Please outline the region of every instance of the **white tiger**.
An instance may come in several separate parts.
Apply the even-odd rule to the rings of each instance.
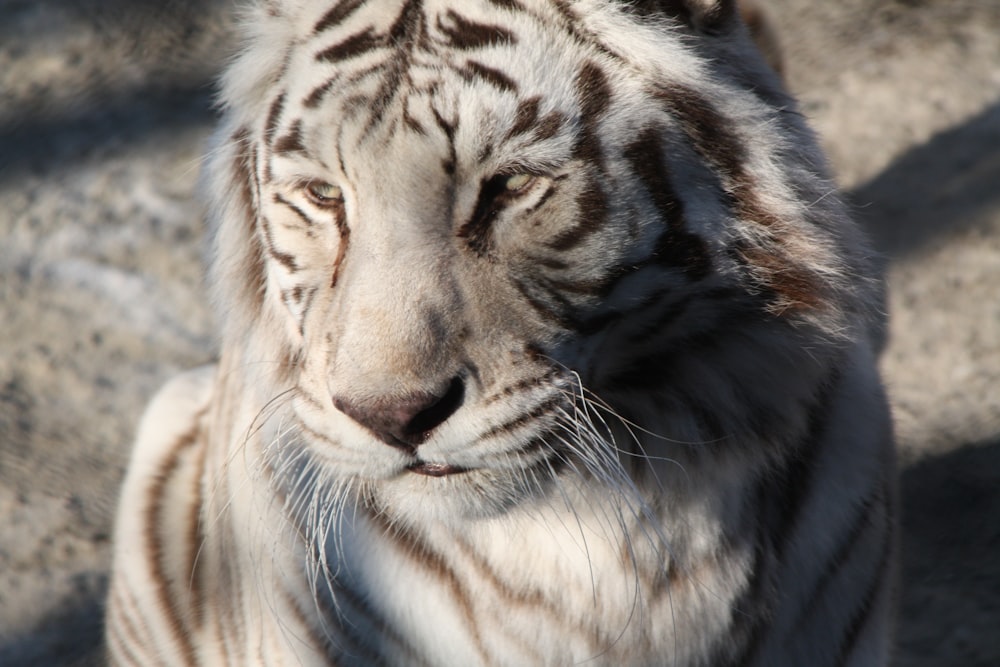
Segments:
[[[880,282],[870,252],[836,194],[810,131],[752,45],[731,0],[622,1],[576,0],[270,0],[247,10],[244,47],[223,78],[225,113],[206,172],[215,244],[211,279],[222,325],[220,362],[172,380],[147,410],[127,476],[118,517],[107,623],[108,652],[115,665],[883,665],[888,659],[893,581],[894,474],[891,423],[874,361],[882,329]]]

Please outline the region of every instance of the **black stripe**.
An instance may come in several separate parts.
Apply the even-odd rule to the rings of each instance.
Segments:
[[[841,380],[841,372],[834,367],[818,386],[808,413],[806,430],[781,467],[766,479],[770,489],[773,517],[771,535],[775,553],[779,560],[783,559],[795,533],[805,505],[805,501],[813,486],[817,463],[823,450],[822,445],[831,418],[830,401]]]
[[[437,126],[444,133],[448,143],[448,156],[445,161],[444,166],[445,173],[450,174],[454,173],[455,168],[457,164],[457,153],[455,143],[455,136],[458,125],[458,119],[454,122],[450,122],[443,117],[436,108],[432,108],[433,115]]]
[[[597,64],[591,61],[586,61],[577,74],[575,85],[582,116],[585,123],[595,124],[609,108],[612,92],[611,88],[603,71]]]
[[[571,280],[555,278],[543,278],[538,281],[547,291],[573,294],[587,296],[597,296],[605,293],[606,285],[606,281],[602,279],[589,279]]]
[[[298,284],[297,286],[289,290],[282,290],[281,296],[284,303],[290,308],[296,305],[301,306],[301,312],[299,315],[299,328],[300,334],[304,335],[304,322],[306,318],[318,291],[318,287],[312,287],[306,288]]]
[[[321,411],[327,409],[327,404],[321,401],[299,385],[294,385],[292,389],[297,397],[310,405],[314,410]]]
[[[552,380],[560,375],[559,371],[553,368],[548,370],[540,376],[532,376],[507,386],[484,399],[482,405],[487,406],[500,400],[529,390],[550,384]]]
[[[408,0],[403,6],[399,14],[386,35],[381,38],[383,45],[392,48],[394,52],[393,57],[381,66],[376,66],[373,70],[381,70],[383,79],[378,91],[373,97],[362,104],[362,108],[371,114],[364,130],[364,136],[369,136],[381,122],[397,95],[400,88],[409,78],[408,72],[416,45],[426,38],[426,29],[422,12],[422,0]]]
[[[447,587],[460,611],[461,615],[479,655],[481,664],[490,664],[476,619],[470,594],[444,556],[433,549],[416,535],[406,530],[400,525],[392,523],[376,506],[369,517],[375,525],[381,529],[385,539],[393,543],[398,553],[406,557],[413,563],[431,573]],[[372,505],[377,505],[373,500]]]
[[[573,149],[573,155],[578,159],[589,162],[606,171],[603,160],[603,153],[600,140],[600,121],[610,106],[611,90],[606,78],[600,67],[588,60],[577,73],[575,84],[582,124]]]
[[[654,294],[633,311],[644,312],[644,319],[636,325],[634,332],[630,333],[627,339],[629,347],[639,347],[655,339],[664,338],[668,328],[687,312],[694,300],[705,298],[705,294],[686,294],[679,299],[674,291],[669,289]]]
[[[508,140],[515,136],[525,133],[535,128],[538,118],[541,98],[537,96],[528,99],[520,101],[516,112],[514,124],[510,127],[505,137]]]
[[[856,608],[843,635],[840,647],[834,665],[840,666],[845,664],[853,651],[866,623],[879,602],[879,594],[888,583],[883,578],[888,568],[892,553],[892,518],[887,512],[882,514],[885,522],[877,566],[872,570],[866,593]]]
[[[304,322],[309,312],[318,292],[318,287],[311,287],[306,290],[304,302],[302,304],[302,311],[300,317],[300,333],[304,334]]]
[[[191,603],[192,618],[195,625],[199,627],[203,625],[205,608],[204,569],[197,568],[199,561],[199,555],[206,540],[201,518],[201,513],[205,505],[203,482],[206,459],[207,447],[199,447],[197,454],[197,462],[196,471],[192,478],[192,485],[191,496],[194,500],[189,509],[187,542],[190,550],[188,554],[186,572],[188,576],[188,590],[191,597]]]
[[[347,614],[344,622],[339,626],[343,629],[354,626],[354,620],[359,612],[362,618],[367,619],[377,632],[376,640],[380,645],[388,641],[393,644],[405,654],[404,663],[408,665],[427,665],[426,659],[419,653],[416,647],[411,643],[362,595],[345,586],[338,586],[335,593],[338,606],[346,602],[356,613]],[[384,656],[377,656],[380,660],[372,660],[369,664],[383,664]],[[366,639],[355,632],[355,638],[362,642]]]
[[[487,0],[493,5],[504,9],[516,11],[524,11],[524,7],[516,0]]]
[[[422,8],[423,0],[407,0],[398,18],[390,28],[389,35],[389,43],[393,45],[414,43],[418,33],[422,30],[423,19],[422,14]]]
[[[326,646],[328,654],[335,666],[340,664],[340,658],[345,658],[346,664],[356,664],[359,658],[363,660],[362,664],[379,665],[385,664],[385,656],[377,648],[387,627],[383,620],[375,615],[374,611],[358,597],[350,593],[346,588],[338,586],[335,593],[336,599],[334,610],[325,610],[330,617],[338,616],[336,641],[326,630],[327,640],[317,646]],[[372,626],[374,637],[367,636],[359,626],[359,620],[367,620]],[[351,608],[345,614],[345,604]],[[376,643],[372,646],[373,637]]]
[[[537,141],[542,141],[550,138],[556,135],[566,123],[566,117],[563,113],[556,111],[552,111],[544,116],[538,123],[533,134],[533,138]]]
[[[292,303],[297,304],[301,303],[306,289],[303,285],[297,285],[291,289],[282,290],[282,298],[285,303],[291,305]]]
[[[320,104],[326,95],[337,83],[341,78],[338,76],[334,76],[319,86],[312,90],[308,96],[303,101],[303,106],[309,109],[314,109]]]
[[[253,171],[252,163],[253,159],[248,138],[248,134],[245,130],[234,136],[232,140],[236,146],[235,152],[231,167],[233,180],[236,186],[235,190],[238,196],[238,200],[244,222],[248,229],[252,229],[256,219],[256,205],[254,194],[255,177]]]
[[[521,135],[530,134],[535,141],[543,141],[556,135],[564,126],[566,119],[565,115],[557,111],[550,112],[539,119],[540,105],[540,97],[532,97],[519,103],[514,123],[508,130],[505,136],[505,141]]]
[[[565,329],[576,329],[578,325],[576,319],[567,312],[561,312],[552,305],[546,302],[530,287],[525,283],[520,280],[514,280],[514,286],[521,294],[529,305],[541,316],[545,319]],[[556,295],[548,294],[550,298]],[[565,300],[561,305],[565,306]]]
[[[700,156],[727,178],[741,181],[745,175],[745,165],[748,157],[747,150],[732,129],[735,124],[723,116],[710,101],[691,88],[678,84],[669,84],[654,90],[653,95],[663,103],[665,110],[679,121],[683,130]]]
[[[836,574],[840,572],[850,557],[860,545],[862,536],[872,525],[871,515],[876,501],[877,492],[873,491],[871,495],[863,500],[854,510],[849,526],[849,530],[840,536],[837,549],[828,557],[820,576],[814,584],[809,594],[805,597],[806,603],[799,615],[793,632],[797,632],[813,616],[819,604],[826,596],[827,590]]]
[[[285,104],[286,94],[283,92],[273,100],[269,108],[265,124],[265,138],[268,144],[272,144],[276,128]]]
[[[458,70],[459,74],[469,81],[480,80],[485,82],[504,92],[516,93],[518,89],[516,82],[501,71],[478,62],[469,60],[462,69]]]
[[[270,223],[266,217],[260,216],[259,218],[261,231],[264,237],[266,249],[269,255],[281,264],[290,273],[297,273],[300,269],[298,263],[294,256],[288,253],[278,250],[274,243]]]
[[[108,621],[110,630],[108,634],[110,640],[116,640],[120,651],[125,652],[129,664],[139,667],[143,667],[148,664],[150,659],[155,660],[155,665],[166,665],[163,659],[152,651],[146,651],[141,661],[131,649],[132,646],[152,648],[155,643],[154,637],[150,634],[148,624],[143,628],[147,631],[142,634],[134,622],[143,616],[130,592],[129,588],[123,581],[120,586],[117,582],[112,588],[112,602]]]
[[[658,347],[646,355],[637,357],[624,364],[608,379],[617,388],[625,390],[652,389],[669,387],[675,380],[678,355],[687,358],[710,358],[716,348],[725,340],[728,333],[759,322],[759,313],[752,310],[734,310],[703,324],[704,329],[688,334],[677,335],[669,339],[669,343]],[[716,421],[711,424],[709,440],[705,445],[723,445],[732,434],[716,428],[713,424],[720,426]],[[707,408],[683,399],[681,403],[689,408],[707,413]],[[608,313],[586,324],[593,325],[604,323],[614,314]],[[731,410],[733,406],[726,405],[719,409]]]
[[[630,341],[631,346],[636,346],[650,337],[663,335],[662,328],[657,328],[656,324],[661,320],[664,327],[674,319],[673,313],[676,303],[692,301],[695,295],[690,295],[679,300],[670,301],[670,297],[675,296],[672,290],[665,290],[646,295],[639,301],[633,303],[631,308],[624,310],[611,310],[588,317],[580,322],[579,330],[588,335],[594,334],[613,324],[636,327],[638,331]],[[640,265],[635,267],[619,267],[619,273],[609,276],[605,292],[610,294],[615,288],[617,282],[635,273],[644,266]],[[651,314],[654,309],[663,305],[660,301],[667,301],[668,312],[658,320],[647,323],[644,318]],[[711,296],[713,292],[708,292],[697,297]],[[632,318],[637,313],[641,313],[640,318]]]
[[[482,179],[476,203],[470,218],[459,228],[456,235],[465,240],[468,247],[479,257],[490,257],[491,243],[491,231],[493,222],[503,208],[504,200],[503,196],[506,191],[505,178],[501,176]]]
[[[334,268],[330,284],[331,289],[337,285],[342,267],[350,242],[350,229],[342,216],[336,216],[335,222],[340,236],[340,242],[338,245],[337,254],[334,260],[333,266]]]
[[[302,122],[300,118],[294,121],[288,132],[279,138],[274,144],[273,149],[276,153],[305,152],[305,147],[302,142]]]
[[[513,45],[517,43],[517,38],[513,33],[497,25],[478,23],[460,15],[452,10],[448,10],[446,15],[453,25],[445,25],[439,17],[437,23],[438,29],[447,37],[452,48],[463,50],[469,50],[492,46],[507,45]]]
[[[343,0],[339,2],[322,17],[313,28],[314,35],[336,26],[341,23],[366,3],[366,0]]]
[[[317,53],[315,57],[316,61],[333,63],[357,57],[375,49],[387,45],[384,37],[375,33],[372,28],[368,27],[364,30],[349,37],[344,40]]]
[[[408,105],[404,105],[403,114],[403,121],[405,126],[412,131],[425,137],[427,133],[422,124],[410,114]]]
[[[113,659],[116,665],[121,666],[144,667],[154,667],[165,666],[164,661],[158,660],[150,666],[149,659],[139,660],[126,642],[115,633],[109,633],[107,637],[107,650],[109,657]],[[120,619],[108,619],[116,626],[120,623]],[[146,656],[149,657],[158,657],[156,656]]]
[[[189,665],[197,664],[195,647],[191,639],[191,628],[187,627],[188,616],[184,612],[173,588],[179,586],[186,590],[187,581],[177,582],[168,573],[172,567],[165,554],[164,537],[160,530],[164,524],[163,513],[166,490],[181,466],[183,454],[189,449],[198,445],[199,424],[204,413],[200,412],[194,418],[196,426],[176,440],[168,456],[162,462],[153,476],[145,496],[143,541],[153,590],[163,615],[163,619],[181,658]]]
[[[530,411],[522,414],[504,423],[495,426],[489,429],[479,436],[478,440],[484,440],[504,434],[508,434],[518,428],[534,421],[547,414],[551,414],[554,410],[564,402],[564,398],[561,393],[542,402]],[[544,444],[540,441],[539,445]]]
[[[707,663],[726,667],[747,667],[756,664],[756,659],[773,614],[775,600],[771,587],[774,561],[770,546],[769,526],[761,515],[762,508],[766,506],[768,493],[767,481],[759,480],[755,492],[745,498],[743,510],[749,524],[757,526],[752,538],[753,554],[748,570],[749,576],[745,588],[732,605],[731,619],[727,642],[717,649],[722,655],[733,655],[727,660],[717,659]],[[740,646],[738,654],[729,654],[734,643]]]
[[[654,254],[658,261],[668,266],[681,268],[691,281],[701,280],[710,274],[712,265],[707,246],[703,239],[687,230],[683,204],[673,187],[670,171],[665,158],[666,151],[659,131],[653,126],[643,131],[636,140],[625,148],[624,155],[630,162],[649,194],[665,226],[665,230],[658,240]]]
[[[562,609],[557,606],[552,599],[547,598],[544,591],[536,588],[515,589],[514,584],[505,580],[491,567],[489,562],[458,534],[455,540],[455,545],[468,562],[477,570],[479,579],[490,584],[503,600],[503,604],[494,612],[494,629],[504,633],[505,641],[516,644],[519,650],[531,657],[526,660],[526,664],[544,664],[545,660],[539,648],[531,638],[524,637],[522,632],[512,630],[505,621],[519,617],[515,607],[527,608],[534,611],[542,611],[551,619],[559,623],[564,623],[565,617]],[[589,649],[595,654],[600,653],[600,647],[588,641]],[[581,637],[585,635],[581,628],[577,628]]]
[[[244,236],[250,245],[247,254],[250,264],[245,270],[248,283],[247,296],[253,300],[253,306],[260,307],[263,301],[266,274],[263,248],[256,229],[257,219],[257,209],[254,194],[256,179],[253,170],[254,156],[249,137],[249,131],[244,127],[230,137],[235,149],[231,166],[231,175],[244,227]]]
[[[295,376],[293,373],[302,367],[302,363],[304,358],[304,350],[300,347],[293,348],[286,348],[282,350],[281,357],[278,366],[278,377],[286,381],[292,381]]]
[[[315,628],[316,623],[310,621],[310,620],[299,606],[297,601],[288,590],[283,590],[282,595],[285,606],[290,609],[299,625],[308,634],[307,645],[323,650],[327,658],[335,663],[336,656],[332,638],[326,626],[325,619],[334,617],[334,612],[325,599],[321,600],[314,594],[313,598],[315,606],[311,606],[310,610],[320,609],[324,618],[318,623],[323,631],[321,635]],[[268,469],[269,474],[274,472]],[[309,555],[314,558],[313,554]]]
[[[814,471],[821,449],[818,445],[828,424],[828,403],[840,380],[840,372],[834,369],[817,390],[809,416],[809,427],[796,448],[776,474],[762,474],[757,481],[757,497],[755,519],[765,529],[758,537],[757,548],[770,555],[767,561],[781,568],[787,550],[805,504],[804,499],[812,487]],[[759,611],[746,646],[739,656],[729,664],[740,667],[754,664],[774,602],[771,596],[749,587],[733,610],[748,609],[759,610],[763,603],[766,614]],[[760,563],[755,563],[752,583],[762,576],[758,569],[764,570]]]
[[[737,288],[717,287],[698,292],[688,292],[680,296],[673,287],[647,294],[626,310],[613,310],[589,317],[581,323],[581,332],[591,334],[601,330],[614,323],[633,329],[634,333],[628,334],[628,344],[630,348],[639,347],[655,338],[663,338],[669,334],[668,327],[684,314],[689,306],[694,303],[730,302],[734,305],[743,296],[743,292]],[[646,261],[633,265],[619,266],[605,278],[602,293],[606,296],[614,292],[622,281],[649,267],[652,262]],[[642,314],[636,318],[630,317],[637,313]],[[731,303],[727,303],[723,308],[728,308]]]
[[[670,84],[654,91],[653,95],[662,102],[666,111],[677,119],[696,152],[717,172],[730,207],[740,220],[763,227],[772,234],[771,240],[752,245],[746,243],[736,246],[736,252],[745,264],[756,269],[751,278],[763,282],[761,287],[773,294],[773,310],[779,314],[785,310],[815,310],[826,303],[822,277],[806,267],[783,247],[791,231],[780,218],[762,203],[757,192],[757,180],[745,169],[749,153],[732,128],[736,125],[723,116],[712,103],[690,88],[679,84]]]
[[[532,262],[548,269],[559,271],[564,271],[570,268],[570,264],[562,260],[551,257],[536,255],[526,255],[526,258]]]
[[[590,236],[604,227],[608,221],[609,206],[607,198],[598,179],[592,176],[578,195],[576,199],[576,206],[577,218],[574,226],[559,233],[553,238],[545,242],[545,246],[559,252],[566,252],[578,246],[587,240]]]
[[[302,209],[292,202],[288,200],[280,193],[276,193],[273,198],[274,202],[287,208],[296,214],[296,215],[307,227],[311,227],[315,225],[315,223]]]

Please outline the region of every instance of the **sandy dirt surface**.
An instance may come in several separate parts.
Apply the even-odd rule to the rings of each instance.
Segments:
[[[170,374],[213,358],[214,339],[202,281],[200,212],[195,193],[201,152],[213,122],[210,82],[228,48],[225,5],[191,0],[0,0],[0,666],[98,664],[112,512],[136,421],[151,394]],[[1000,0],[766,0],[786,54],[788,80],[823,140],[841,183],[887,260],[892,326],[883,366],[898,425],[902,488],[900,612],[896,666],[1000,666]]]

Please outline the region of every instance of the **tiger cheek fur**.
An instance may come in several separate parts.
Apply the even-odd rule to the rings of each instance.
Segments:
[[[379,664],[884,665],[891,605],[894,492],[891,427],[874,360],[883,327],[879,278],[871,253],[834,192],[812,135],[749,40],[732,1],[659,2],[275,0],[258,2],[246,16],[244,49],[223,78],[224,117],[206,174],[215,252],[211,278],[223,328],[220,364],[178,377],[155,399],[144,418],[122,497],[108,615],[108,643],[114,664]]]

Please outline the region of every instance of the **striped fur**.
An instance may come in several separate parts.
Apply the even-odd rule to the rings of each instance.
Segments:
[[[116,665],[811,665],[882,665],[887,659],[893,577],[894,476],[891,426],[875,364],[882,328],[880,283],[870,253],[827,177],[814,139],[727,0],[623,2],[592,0],[275,0],[258,2],[245,16],[246,43],[223,81],[224,116],[205,176],[215,240],[212,282],[223,332],[220,363],[176,378],[154,401],[144,419],[120,504],[107,622],[109,653]]]

